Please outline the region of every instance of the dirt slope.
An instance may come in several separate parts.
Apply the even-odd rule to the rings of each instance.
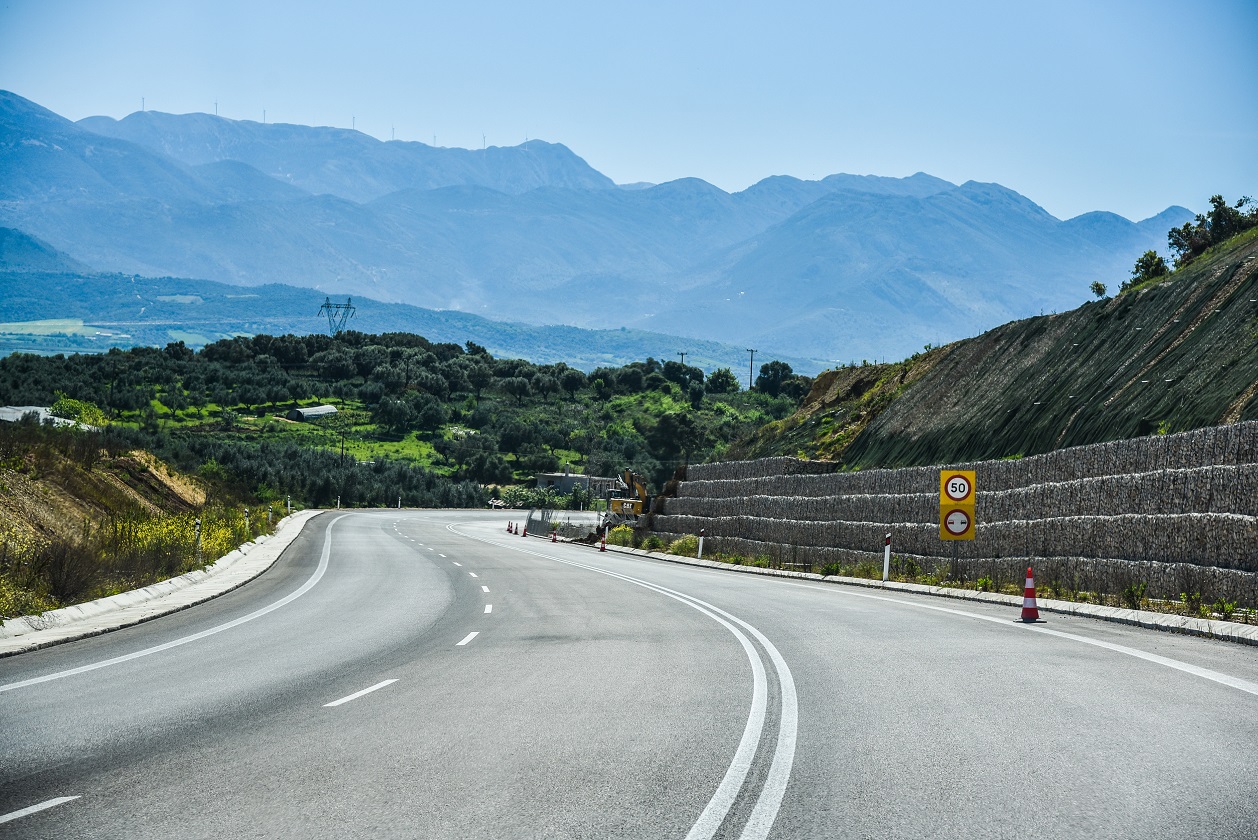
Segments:
[[[853,467],[907,466],[1036,454],[1067,446],[1185,430],[1258,417],[1258,230],[1217,248],[1160,282],[1063,313],[1014,322],[898,364],[824,372],[798,414],[764,429],[739,456],[795,455],[836,460]]]
[[[132,510],[173,513],[189,511],[204,503],[205,492],[195,481],[172,470],[149,453],[138,451],[111,457],[100,452],[93,456],[82,451],[64,451],[46,441],[36,442],[21,440],[21,432],[11,424],[0,423],[0,451],[4,456],[0,464],[0,522],[5,532],[26,537],[75,537],[89,524],[95,527],[112,516]]]

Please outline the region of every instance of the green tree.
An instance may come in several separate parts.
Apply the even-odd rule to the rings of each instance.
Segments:
[[[556,393],[560,390],[560,382],[553,376],[546,374],[538,373],[533,376],[530,385],[533,392],[548,400],[550,396]]]
[[[586,376],[582,371],[570,368],[564,371],[560,377],[560,383],[563,389],[568,392],[570,398],[575,397],[576,392],[586,386],[587,380]]]
[[[532,394],[532,388],[529,380],[522,377],[509,377],[500,381],[500,388],[507,394],[516,398],[518,404],[523,404],[525,398]]]
[[[728,367],[717,369],[707,380],[706,389],[708,393],[715,394],[736,393],[740,386],[737,378]]]
[[[1093,281],[1090,287],[1091,292],[1099,299],[1105,298],[1107,293],[1107,286],[1100,281]]]
[[[786,397],[798,403],[806,397],[811,390],[813,382],[811,378],[800,375],[792,375],[783,381],[779,389],[779,395]]]
[[[466,364],[465,374],[469,383],[474,390],[475,396],[479,400],[483,389],[493,382],[493,370],[489,365],[479,361],[472,361]]]
[[[408,428],[412,418],[411,408],[405,400],[386,396],[381,399],[373,413],[373,422],[395,433],[402,433]]]
[[[783,382],[793,375],[793,371],[789,364],[775,360],[762,366],[755,382],[756,389],[770,396],[775,396],[779,394]]]
[[[102,410],[92,402],[82,400],[72,399],[62,392],[57,392],[57,399],[49,409],[49,413],[56,417],[71,420],[92,426],[104,426],[107,422],[106,416]]]
[[[701,409],[705,393],[705,388],[703,384],[699,382],[691,382],[687,392],[689,401],[692,409],[697,410]]]
[[[1145,252],[1138,258],[1132,271],[1131,279],[1122,285],[1124,290],[1168,274],[1169,270],[1163,258],[1155,251],[1150,250]],[[1095,292],[1095,285],[1092,290]]]

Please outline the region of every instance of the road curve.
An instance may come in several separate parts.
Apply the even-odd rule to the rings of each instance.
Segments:
[[[1030,627],[1015,622],[1008,610],[687,567],[506,534],[503,513],[379,511],[326,513],[313,520],[276,565],[249,585],[203,605],[115,633],[0,660],[0,836],[569,838],[1076,837],[1250,837],[1258,820],[1258,652],[1249,648],[1065,617]]]

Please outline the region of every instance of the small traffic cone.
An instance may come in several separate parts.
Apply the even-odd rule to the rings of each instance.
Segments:
[[[599,551],[604,552],[606,551],[606,539],[605,535],[601,538]]]
[[[551,537],[551,542],[553,543],[557,543],[557,532],[558,531],[552,530]]]
[[[523,528],[520,536],[527,537],[528,534],[527,529],[527,523]]]
[[[506,532],[511,533],[512,531],[512,524],[514,523],[509,522],[506,528]]]
[[[1024,622],[1034,622],[1040,620],[1036,599],[1035,587],[1033,573],[1031,567],[1027,568],[1025,587],[1024,590],[1024,600],[1020,619]]]

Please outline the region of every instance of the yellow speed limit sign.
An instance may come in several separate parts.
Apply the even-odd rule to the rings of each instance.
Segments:
[[[975,536],[976,477],[974,470],[940,470],[939,523],[939,535],[941,540],[973,540]]]
[[[975,503],[975,470],[941,470],[940,475],[940,506],[972,505]]]

